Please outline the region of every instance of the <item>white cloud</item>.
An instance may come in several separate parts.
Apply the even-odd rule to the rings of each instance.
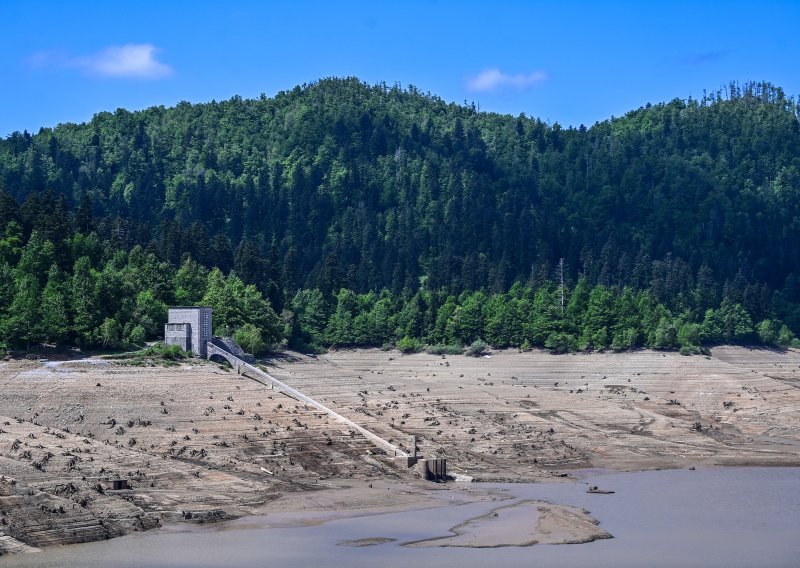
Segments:
[[[109,77],[115,77],[145,79],[158,79],[171,75],[173,71],[172,67],[157,60],[155,56],[159,50],[152,44],[129,44],[120,46],[110,46],[97,53],[87,56],[75,58],[70,61],[71,66],[80,68],[91,74]]]
[[[164,78],[174,73],[172,67],[157,60],[156,56],[159,50],[153,44],[127,44],[119,46],[110,46],[96,53],[83,56],[72,56],[60,51],[42,51],[32,54],[26,61],[32,68],[67,68],[80,69],[86,74],[103,77],[145,79],[150,80]]]
[[[495,67],[490,69],[486,69],[474,76],[470,77],[466,80],[466,86],[469,91],[480,92],[486,92],[510,89],[521,90],[534,86],[547,80],[550,77],[543,71],[535,71],[530,73],[510,74],[505,73]]]

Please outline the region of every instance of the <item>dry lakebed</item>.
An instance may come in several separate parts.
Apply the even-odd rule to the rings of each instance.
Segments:
[[[499,351],[485,357],[408,355],[378,350],[335,351],[315,357],[292,353],[264,362],[270,374],[405,450],[415,434],[420,455],[446,458],[452,481],[437,484],[421,480],[416,470],[404,468],[364,438],[328,415],[211,362],[191,361],[172,367],[136,367],[101,358],[57,361],[8,360],[0,363],[0,565],[93,565],[90,553],[71,564],[72,545],[149,531],[107,543],[84,544],[87,548],[144,538],[165,539],[268,529],[276,537],[289,530],[328,531],[333,551],[350,551],[340,565],[359,565],[359,555],[392,548],[399,559],[412,554],[459,554],[459,549],[493,549],[498,560],[512,548],[588,542],[598,550],[622,536],[613,528],[614,502],[623,509],[635,490],[663,492],[633,476],[680,473],[701,481],[713,471],[741,471],[767,479],[771,470],[781,491],[795,490],[800,455],[800,352],[717,346],[709,357],[652,351],[558,355],[541,352]],[[190,555],[161,565],[204,565]],[[788,500],[778,509],[796,518],[800,513]],[[457,556],[429,559],[471,565]],[[673,477],[669,483],[694,483],[690,477]],[[730,483],[752,484],[731,472]],[[375,532],[356,530],[372,519]],[[721,509],[747,505],[734,499]],[[308,548],[286,558],[306,558]],[[148,565],[144,556],[129,565]],[[763,565],[782,565],[780,556]],[[114,480],[127,480],[123,488],[115,487]],[[601,494],[586,494],[596,484]],[[420,519],[436,524],[426,529]]]

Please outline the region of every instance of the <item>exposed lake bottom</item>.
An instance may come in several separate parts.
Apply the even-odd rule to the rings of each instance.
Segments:
[[[277,528],[273,516],[245,518],[211,525],[180,525],[102,542],[51,548],[43,552],[0,558],[0,566],[175,567],[238,566],[247,567],[284,566],[330,566],[355,567],[433,565],[465,568],[492,565],[516,566],[623,567],[632,566],[735,567],[798,567],[800,555],[800,468],[714,468],[695,470],[670,470],[624,473],[589,473],[577,483],[498,484],[474,484],[474,490],[492,489],[499,499],[461,505],[340,519],[318,524]],[[542,544],[480,548],[453,546],[410,547],[409,543],[454,536],[451,529],[501,508],[528,501],[540,501],[586,509],[613,538],[581,544]],[[613,494],[587,494],[589,485],[612,490]]]

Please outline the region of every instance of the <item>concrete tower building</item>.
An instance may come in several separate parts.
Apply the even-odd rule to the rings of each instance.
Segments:
[[[189,307],[171,307],[168,311],[168,322],[165,326],[164,339],[165,345],[179,345],[183,350],[192,352],[195,356],[207,358],[207,348],[206,343],[212,339],[212,308],[191,306]]]

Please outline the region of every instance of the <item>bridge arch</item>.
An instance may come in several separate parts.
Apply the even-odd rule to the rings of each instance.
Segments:
[[[212,340],[207,343],[207,359],[217,362],[227,361],[238,374],[241,374],[241,365],[242,361],[237,357],[225,349],[217,345]]]

